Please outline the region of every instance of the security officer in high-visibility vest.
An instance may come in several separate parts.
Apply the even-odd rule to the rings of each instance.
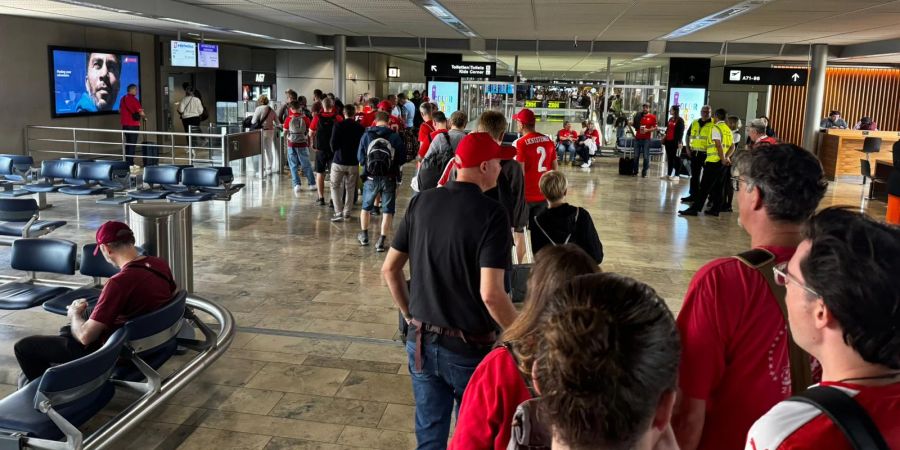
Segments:
[[[714,127],[711,116],[711,106],[705,105],[700,109],[701,117],[692,122],[686,135],[687,153],[691,160],[691,172],[689,196],[681,199],[684,203],[692,202],[698,193],[701,180],[701,174],[706,158],[707,146],[709,145],[711,133]]]
[[[733,133],[725,121],[727,113],[722,108],[716,110],[713,116],[714,126],[710,135],[703,172],[703,176],[699,191],[690,208],[678,212],[683,216],[696,216],[703,208],[708,197],[710,201],[710,208],[706,211],[707,215],[718,216],[721,207],[722,197],[722,188],[725,177],[725,170],[730,171],[731,161],[729,153],[733,143]]]

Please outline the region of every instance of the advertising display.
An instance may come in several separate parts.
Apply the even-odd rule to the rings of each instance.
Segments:
[[[206,44],[202,43],[198,45],[198,51],[197,66],[203,68],[219,68],[219,49],[217,44]]]
[[[138,86],[138,97],[140,98],[139,54],[131,52],[100,50],[87,50],[56,47],[48,47],[52,106],[51,117],[64,117],[82,115],[105,114],[118,112],[120,99],[127,94],[127,86],[134,84]]]
[[[669,91],[669,107],[678,105],[680,109],[679,113],[687,126],[694,120],[700,117],[700,109],[705,104],[706,98],[706,89],[700,88],[672,87]],[[666,117],[668,117],[668,111],[666,111]]]
[[[438,81],[429,81],[427,85],[427,94],[430,100],[438,105],[439,110],[448,115],[459,109],[459,96],[460,82]]]
[[[170,65],[174,67],[197,67],[197,48],[196,44],[192,42],[178,41],[173,40],[171,43],[171,52]]]

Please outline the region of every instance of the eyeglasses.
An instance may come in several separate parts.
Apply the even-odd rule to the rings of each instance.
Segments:
[[[790,282],[793,282],[815,297],[819,297],[819,294],[814,290],[810,288],[790,274],[787,270],[788,262],[783,262],[773,267],[776,285],[785,286]]]
[[[739,191],[740,187],[740,182],[743,181],[746,183],[746,180],[744,180],[740,177],[738,176],[732,176],[731,179],[733,189],[735,192]]]

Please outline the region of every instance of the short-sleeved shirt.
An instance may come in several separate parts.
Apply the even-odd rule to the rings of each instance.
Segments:
[[[328,118],[329,117],[334,117],[335,123],[339,123],[344,119],[342,115],[332,111],[333,112],[323,112],[314,116],[314,117],[309,125],[309,130],[313,131],[317,130],[319,124],[319,120],[320,116]]]
[[[706,401],[706,417],[698,450],[740,449],[744,443],[745,436],[753,423],[773,406],[791,395],[791,382],[788,353],[788,330],[782,312],[763,275],[734,258],[715,259],[697,271],[689,286],[677,322],[683,345],[678,383],[685,397]],[[796,247],[761,247],[775,255],[777,263],[788,261],[795,251]]]
[[[501,163],[501,170],[498,178],[496,187],[485,192],[485,195],[497,200],[503,205],[507,213],[512,228],[517,232],[522,232],[527,225],[529,217],[524,195],[524,180],[523,171],[520,164],[513,160],[503,160]]]
[[[536,132],[532,132],[525,135],[514,142],[517,150],[516,160],[524,164],[525,198],[527,203],[540,202],[546,200],[539,187],[539,181],[543,174],[552,169],[552,165],[556,158],[555,146],[550,137]]]
[[[151,256],[147,256],[128,263],[116,274],[111,277],[104,286],[97,303],[89,318],[103,324],[107,327],[102,336],[103,342],[115,331],[123,326],[128,320],[154,311],[162,307],[172,299],[174,292],[171,284],[172,276],[170,268],[164,260]],[[161,276],[146,268],[157,271],[166,277]]]
[[[573,141],[577,139],[578,135],[577,131],[571,130],[561,129],[557,134],[558,139],[561,141],[568,139],[570,139]]]
[[[311,120],[306,115],[301,112],[295,114],[292,110],[288,115],[283,125],[283,130],[287,133],[290,129],[290,123],[293,118],[298,116],[302,118],[306,123],[307,130],[311,129],[310,128]],[[307,147],[309,146],[309,142],[308,141],[298,144],[289,143],[289,146],[298,148]]]
[[[418,136],[418,140],[420,144],[420,149],[418,155],[420,158],[424,158],[431,141],[431,135],[435,130],[433,123],[434,122],[430,120],[422,123],[419,128]]]
[[[636,127],[638,131],[637,132],[635,138],[638,139],[651,139],[651,132],[640,132],[640,126],[644,126],[646,130],[652,128],[657,125],[657,119],[655,115],[650,113],[642,115],[639,122]]]
[[[510,440],[513,418],[518,404],[533,398],[511,353],[504,347],[500,347],[488,354],[478,366],[470,379],[463,396],[453,437],[449,450],[478,449],[506,450]]]
[[[810,450],[817,449],[840,450],[852,450],[850,443],[834,423],[817,408],[807,403],[791,401],[784,401],[776,405],[753,425],[748,434],[745,450]],[[865,386],[842,382],[824,382],[820,384],[839,389],[851,397],[867,412],[884,438],[889,448],[900,449],[900,382],[882,386]]]
[[[600,143],[600,134],[598,130],[597,129],[593,129],[590,131],[584,131],[583,134],[584,136],[592,138],[595,142],[599,149]]]
[[[499,329],[487,309],[480,294],[481,268],[507,269],[510,265],[512,244],[509,221],[503,207],[496,201],[484,195],[479,186],[472,183],[450,181],[442,188],[423,191],[413,198],[392,242],[392,248],[409,255],[410,279],[410,314],[419,321],[441,327],[458,329],[473,335],[490,333]]]

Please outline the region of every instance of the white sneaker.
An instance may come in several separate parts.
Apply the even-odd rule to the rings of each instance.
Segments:
[[[587,168],[591,167],[591,164],[589,163],[584,163],[579,167],[583,168]]]
[[[309,185],[307,189],[309,191],[315,191],[317,189],[315,185]]]
[[[296,193],[300,193],[302,189],[303,188],[299,185],[295,185],[297,186],[294,186],[293,191]]]
[[[661,180],[671,180],[671,178],[665,175],[660,177]]]
[[[681,179],[677,176],[672,176],[668,178],[672,181],[677,182]]]

